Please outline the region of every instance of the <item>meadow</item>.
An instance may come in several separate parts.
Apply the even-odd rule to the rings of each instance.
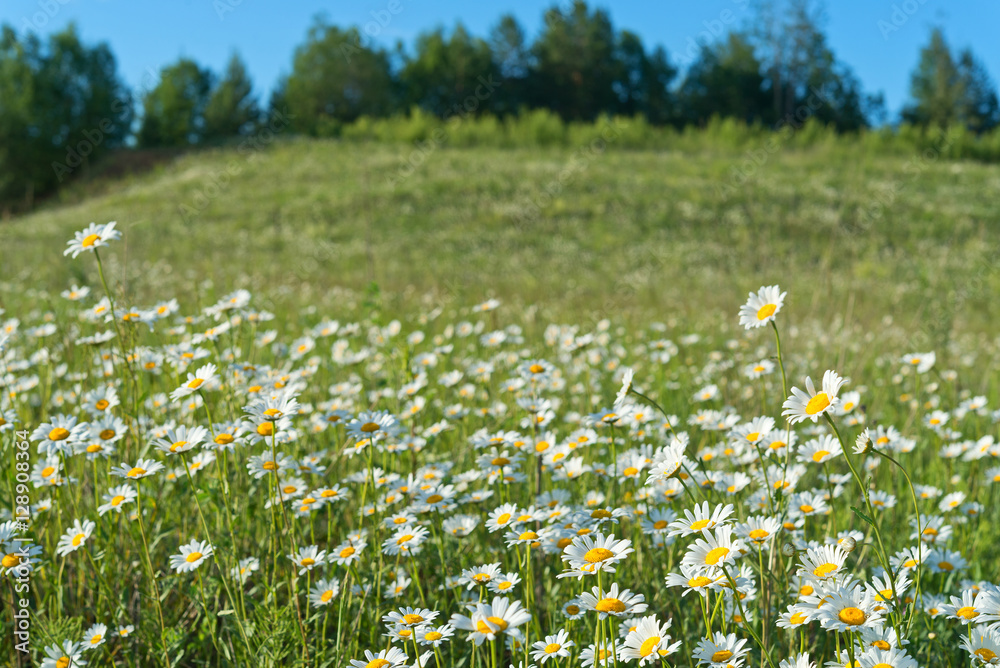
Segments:
[[[0,486],[4,631],[0,651],[12,665],[73,666],[648,666],[904,668],[995,664],[1000,653],[1000,460],[996,266],[1000,232],[991,196],[1000,186],[1000,168],[924,152],[896,156],[832,144],[770,147],[767,141],[658,151],[619,146],[612,127],[606,136],[548,148],[456,147],[428,136],[416,145],[356,140],[271,139],[177,157],[142,175],[83,181],[30,215],[6,220],[0,286],[0,423],[5,479]],[[29,654],[17,648],[21,608],[28,610]]]

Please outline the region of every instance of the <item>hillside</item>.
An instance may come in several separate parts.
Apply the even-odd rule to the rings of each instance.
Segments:
[[[827,318],[836,313],[876,328],[886,314],[937,339],[958,325],[975,332],[995,316],[1000,224],[993,194],[1000,191],[1000,170],[995,166],[911,158],[856,156],[838,149],[778,152],[741,153],[608,150],[453,148],[295,139],[258,148],[238,147],[184,155],[144,175],[101,184],[99,195],[46,206],[39,211],[4,223],[3,281],[56,290],[79,278],[61,252],[72,231],[92,221],[117,220],[125,235],[121,265],[110,259],[109,270],[140,304],[170,292],[191,300],[211,282],[217,292],[244,285],[278,301],[320,304],[342,296],[335,288],[363,289],[373,281],[395,308],[431,294],[430,301],[462,306],[492,295],[521,304],[536,304],[554,317],[570,312],[595,315],[648,309],[663,318],[729,308],[752,288],[776,282],[811,304],[797,304],[798,311]]]

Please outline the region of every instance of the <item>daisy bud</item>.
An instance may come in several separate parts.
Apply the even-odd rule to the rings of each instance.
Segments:
[[[927,637],[929,640],[933,640],[937,637],[935,632],[931,632],[929,633],[928,633]]]
[[[854,449],[853,450],[855,454],[860,455],[870,453],[874,444],[870,436],[869,430],[865,429],[859,435],[856,440]]]
[[[795,547],[789,543],[785,543],[782,547],[782,553],[787,557],[791,557],[795,555],[796,551]]]
[[[857,544],[856,539],[850,536],[848,536],[840,541],[840,546],[843,551],[850,553],[855,549]]]

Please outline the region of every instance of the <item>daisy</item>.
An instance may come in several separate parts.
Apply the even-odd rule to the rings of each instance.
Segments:
[[[460,580],[467,582],[467,588],[471,590],[478,586],[487,585],[501,575],[501,564],[499,562],[491,564],[484,564],[476,568],[463,569]]]
[[[699,665],[718,666],[725,667],[731,665],[739,665],[743,656],[750,652],[750,648],[744,648],[748,641],[744,639],[737,639],[735,632],[727,635],[716,631],[711,639],[707,638],[701,640],[691,656],[697,660]]]
[[[607,536],[597,533],[592,536],[588,534],[576,537],[565,549],[561,557],[563,561],[568,561],[571,568],[581,571],[579,578],[584,573],[594,574],[598,571],[615,572],[614,565],[623,560],[634,551],[631,541],[626,539],[616,540],[613,534]]]
[[[170,565],[176,572],[181,573],[193,571],[201,565],[205,560],[213,555],[213,547],[210,543],[196,540],[193,540],[188,543],[179,547],[180,554],[170,556],[169,561]]]
[[[871,648],[862,653],[858,658],[861,668],[919,668],[918,662],[903,650],[897,647],[893,647],[887,650],[876,648]]]
[[[147,459],[139,459],[134,467],[123,462],[120,466],[111,469],[111,473],[115,476],[132,480],[137,480],[154,474],[163,469],[164,465],[153,460]]]
[[[737,524],[735,530],[738,535],[759,547],[765,544],[782,528],[780,522],[777,518],[766,516],[749,516],[745,523]]]
[[[470,637],[477,646],[488,640],[493,642],[500,633],[512,634],[518,637],[520,632],[515,628],[528,622],[531,618],[531,614],[523,609],[519,601],[510,602],[507,598],[495,597],[491,603],[479,603],[472,607],[472,617],[454,614],[451,620],[452,625],[456,628],[470,632]]]
[[[358,541],[350,540],[340,544],[331,551],[328,558],[334,562],[341,566],[348,566],[360,560],[361,554],[367,545],[366,541]]]
[[[78,423],[77,418],[73,416],[54,415],[49,422],[40,424],[31,435],[31,440],[38,442],[38,451],[40,455],[68,453],[73,449],[76,444],[86,439],[90,431],[89,423]]]
[[[298,574],[300,576],[317,567],[326,563],[327,557],[326,551],[319,550],[318,546],[314,545],[300,548],[297,553],[285,555],[293,561],[299,569]]]
[[[840,455],[843,451],[838,440],[834,437],[830,435],[822,435],[822,436],[804,443],[799,447],[797,460],[805,464],[813,463],[820,464],[824,463]]]
[[[682,564],[696,567],[704,571],[714,568],[722,568],[725,564],[734,562],[745,551],[742,542],[738,539],[733,539],[733,529],[728,526],[720,526],[713,533],[707,531],[689,547],[682,560]]]
[[[569,657],[570,653],[570,648],[576,644],[572,641],[568,640],[569,636],[566,630],[559,630],[557,634],[553,635],[547,635],[543,640],[535,642],[532,646],[533,650],[531,654],[532,658],[543,664],[552,659],[557,659]]]
[[[814,422],[818,421],[819,416],[825,413],[832,407],[836,405],[838,392],[847,381],[831,370],[827,370],[824,374],[820,391],[816,390],[810,377],[806,377],[806,388],[805,392],[796,387],[792,387],[792,395],[784,402],[782,415],[787,417],[791,425],[810,419]]]
[[[1000,656],[1000,630],[979,626],[971,629],[968,637],[963,636],[961,645],[970,655],[974,659],[985,665],[996,665]]]
[[[334,579],[319,579],[310,590],[309,597],[309,602],[315,607],[322,607],[330,604],[333,599],[337,596],[340,590],[340,585],[338,580]]]
[[[427,625],[419,627],[415,630],[415,637],[419,645],[427,646],[440,647],[443,643],[448,641],[453,634],[455,629],[451,624],[445,624],[437,627]]]
[[[239,560],[238,564],[231,569],[232,577],[241,583],[245,583],[251,575],[259,569],[260,563],[256,557],[248,557],[243,559]]]
[[[97,508],[100,516],[102,516],[111,510],[120,513],[125,504],[130,503],[136,499],[137,493],[135,489],[128,484],[112,487],[103,496],[105,503]]]
[[[757,293],[748,293],[748,300],[739,310],[740,323],[747,330],[764,326],[773,321],[780,310],[787,292],[781,292],[777,285],[760,287]]]
[[[422,544],[429,534],[428,530],[420,526],[405,526],[398,529],[394,535],[383,541],[383,552],[389,556],[416,554],[422,550]]]
[[[397,434],[399,430],[399,426],[395,417],[387,411],[363,411],[347,425],[348,435],[359,441],[364,440],[377,441],[386,439]]]
[[[899,362],[916,369],[917,373],[925,373],[931,369],[936,362],[936,355],[933,351],[925,353],[910,353],[902,357]]]
[[[62,645],[55,644],[45,647],[45,658],[42,659],[41,668],[75,668],[87,665],[87,661],[83,657],[82,651],[86,648],[79,643],[68,640],[65,640]]]
[[[646,611],[648,607],[642,594],[633,594],[630,590],[626,589],[620,592],[617,583],[613,583],[607,591],[602,594],[600,588],[594,587],[592,593],[586,592],[581,593],[579,597],[580,604],[586,609],[595,611],[599,613],[599,619],[603,620],[609,616],[621,617],[638,615]]]
[[[406,654],[401,650],[395,647],[384,650],[382,650],[375,654],[368,650],[364,651],[365,660],[351,660],[349,665],[353,668],[401,668],[407,664],[408,658]]]
[[[847,553],[838,546],[826,545],[808,549],[805,554],[800,557],[801,561],[800,573],[810,578],[821,581],[837,576],[841,571],[847,558]]]
[[[121,239],[121,232],[115,229],[116,222],[110,222],[103,225],[92,223],[83,230],[74,233],[74,239],[67,242],[68,248],[64,250],[64,255],[70,255],[74,258],[86,251],[95,252],[97,248],[107,245],[108,241]]]
[[[825,596],[817,612],[817,617],[824,629],[840,632],[856,631],[862,628],[879,627],[883,624],[882,612],[876,609],[876,601],[860,587],[856,586],[851,588],[843,587],[838,588]]]
[[[515,586],[521,582],[520,576],[514,572],[507,572],[491,580],[487,586],[487,589],[497,594],[508,594]]]
[[[208,430],[201,426],[190,428],[184,425],[175,428],[167,428],[163,436],[154,440],[153,444],[168,457],[172,455],[185,452],[205,442],[208,438]]]
[[[633,629],[629,630],[624,643],[619,649],[618,659],[627,662],[637,659],[639,666],[652,665],[667,656],[677,651],[682,642],[670,643],[671,637],[667,632],[671,624],[670,620],[661,626],[655,615],[643,617]]]
[[[105,624],[96,623],[87,630],[84,635],[83,647],[86,649],[92,649],[105,643],[107,628]]]
[[[710,504],[706,501],[701,504],[695,506],[693,513],[685,508],[684,513],[685,517],[671,523],[669,535],[688,536],[712,530],[717,526],[725,523],[727,519],[736,510],[732,504],[718,505],[710,511]]]
[[[57,554],[64,557],[82,547],[92,534],[96,526],[94,522],[90,520],[85,520],[81,523],[79,520],[75,520],[73,526],[68,529],[61,537],[57,546]]]
[[[214,364],[210,363],[199,368],[194,374],[188,373],[187,380],[170,394],[171,400],[176,401],[182,398],[190,395],[212,384],[216,377],[217,368]]]
[[[679,573],[668,573],[664,581],[668,587],[680,587],[684,589],[682,596],[690,592],[696,592],[703,596],[707,597],[710,590],[724,577],[719,571],[714,569],[707,571],[695,565],[687,565],[681,564]]]
[[[582,650],[580,655],[581,665],[584,668],[602,667],[603,668],[613,665],[614,657],[613,646],[610,642],[606,641],[601,647],[592,644]]]

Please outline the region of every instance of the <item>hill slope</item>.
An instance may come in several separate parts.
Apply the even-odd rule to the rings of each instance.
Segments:
[[[318,303],[342,297],[335,287],[358,289],[376,281],[388,301],[409,304],[429,293],[442,304],[469,305],[488,295],[542,307],[553,316],[650,309],[662,319],[708,309],[732,310],[749,289],[775,282],[792,291],[799,310],[828,318],[838,313],[875,328],[888,313],[936,341],[958,324],[982,331],[995,319],[1000,223],[994,197],[1000,189],[1000,170],[996,166],[886,157],[856,157],[836,149],[771,154],[608,151],[424,148],[297,139],[255,150],[229,149],[190,154],[145,175],[110,184],[105,193],[70,204],[58,204],[4,224],[3,280],[12,285],[62,289],[82,274],[60,252],[73,231],[92,221],[118,220],[127,241],[109,262],[109,271],[140,304],[173,292],[189,298],[212,282],[216,292],[246,286],[275,300]]]

